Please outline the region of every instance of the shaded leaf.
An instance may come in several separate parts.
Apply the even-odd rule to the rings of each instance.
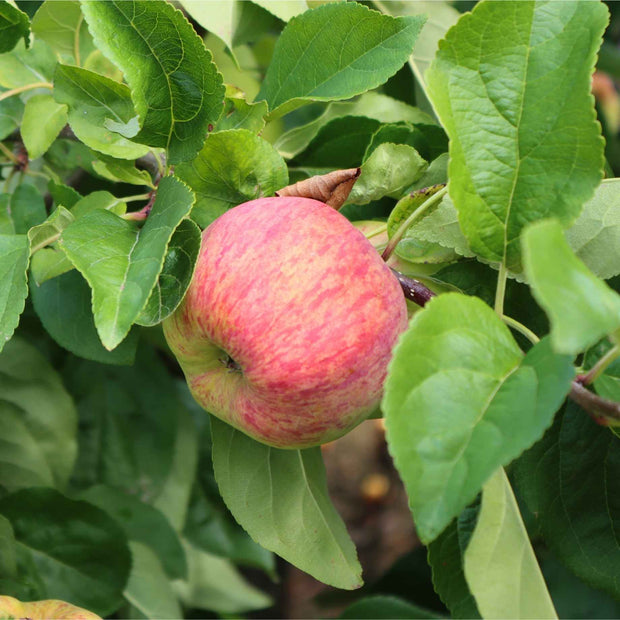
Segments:
[[[27,271],[29,259],[29,247],[28,238],[24,235],[0,235],[0,352],[5,344],[12,336],[19,322],[19,318],[25,307],[25,301],[28,294],[27,277]]]
[[[144,170],[138,170],[132,162],[101,156],[99,159],[93,162],[93,168],[96,173],[113,182],[120,182],[149,187],[154,189],[154,184],[148,171]]]
[[[0,53],[6,53],[13,49],[13,48],[22,37],[27,46],[29,41],[30,23],[27,14],[4,0],[0,4]]]
[[[381,595],[365,597],[357,601],[345,609],[339,617],[342,620],[348,619],[352,620],[375,619],[417,619],[440,618],[441,616],[420,607],[397,597]]]
[[[27,184],[22,184],[10,195],[8,208],[14,224],[14,229],[17,234],[26,234],[30,228],[45,221],[47,217],[47,213],[42,195],[39,192],[33,185]]]
[[[12,133],[20,124],[24,108],[24,104],[19,97],[10,97],[1,101],[0,102],[0,140],[4,139]],[[3,92],[0,88],[0,95]]]
[[[267,115],[268,109],[266,102],[249,103],[244,99],[240,97],[227,97],[225,101],[224,112],[215,126],[215,130],[219,131],[231,129],[246,129],[257,134],[261,132],[265,125],[265,116]]]
[[[30,264],[30,270],[35,284],[40,285],[49,280],[74,269],[73,265],[62,250],[56,248],[46,247],[39,250],[31,257]]]

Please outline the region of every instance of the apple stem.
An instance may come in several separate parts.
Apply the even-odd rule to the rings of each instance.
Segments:
[[[403,291],[405,298],[413,302],[422,307],[432,298],[436,296],[434,292],[423,284],[418,280],[409,277],[391,268],[390,268],[392,272],[396,277]]]

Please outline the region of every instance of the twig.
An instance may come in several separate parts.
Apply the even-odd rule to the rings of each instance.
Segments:
[[[587,389],[583,384],[583,376],[579,376],[572,383],[569,397],[580,406],[599,424],[605,426],[615,426],[620,425],[620,403],[606,399]]]

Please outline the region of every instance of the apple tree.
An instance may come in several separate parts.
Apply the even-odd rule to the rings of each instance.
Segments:
[[[612,78],[620,75],[615,8],[598,1],[402,2],[85,0],[0,1],[0,618],[37,600],[57,599],[100,616],[170,618],[204,613],[227,617],[270,608],[274,600],[247,575],[277,579],[276,555],[340,591],[364,585],[355,546],[328,494],[321,447],[268,446],[205,411],[195,401],[161,327],[173,318],[194,278],[204,229],[242,203],[283,194],[313,197],[338,208],[347,230],[390,266],[406,297],[409,319],[393,349],[376,416],[384,416],[388,448],[407,493],[418,537],[424,546],[440,608],[428,610],[420,601],[368,596],[364,588],[342,617],[611,617],[620,613],[620,199],[619,105]],[[282,282],[275,277],[261,284],[278,321]],[[353,270],[358,256],[335,250],[331,265],[344,274]],[[280,255],[256,250],[258,269],[277,266]],[[299,278],[312,268],[310,250],[292,265]],[[242,229],[228,240],[234,246],[250,234]],[[335,334],[345,327],[325,321],[324,330]],[[235,360],[226,359],[226,371],[239,372]]]

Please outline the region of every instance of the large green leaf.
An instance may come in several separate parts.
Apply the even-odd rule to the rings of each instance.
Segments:
[[[122,592],[129,574],[131,559],[123,531],[105,512],[85,502],[72,500],[49,488],[35,488],[18,491],[0,500],[0,511],[12,524],[16,539],[35,559],[46,590],[43,598],[64,600],[106,616],[114,612],[121,602]]]
[[[156,200],[145,224],[139,231],[130,223],[108,211],[100,209],[87,214],[75,221],[63,232],[60,244],[76,267],[84,276],[93,290],[93,311],[95,324],[103,345],[110,350],[116,347],[124,338],[144,307],[163,267],[166,250],[175,229],[191,209],[194,197],[191,191],[175,177],[165,177],[159,184]]]
[[[599,2],[521,2],[481,3],[448,32],[426,77],[431,100],[450,138],[450,194],[458,210],[462,228],[473,250],[488,261],[504,262],[512,271],[520,271],[519,235],[525,223],[555,215],[567,226],[578,216],[583,202],[591,197],[602,176],[603,144],[590,90],[595,57],[607,19],[607,8]]]
[[[224,91],[221,77],[212,61],[211,53],[206,50],[203,43],[183,15],[170,4],[159,0],[144,2],[111,0],[106,2],[88,1],[82,3],[82,9],[98,48],[122,70],[131,89],[141,128],[134,140],[142,143],[167,149],[171,164],[192,159],[202,146],[209,124],[215,124],[222,110]]]
[[[51,94],[40,94],[32,96],[26,103],[22,121],[21,134],[30,159],[36,159],[46,152],[67,122],[67,106],[55,102]]]
[[[527,277],[534,296],[549,316],[551,324],[551,338],[555,351],[577,354],[620,327],[620,296],[588,270],[573,253],[565,239],[560,224],[552,220],[535,223],[529,226],[523,234],[523,256]]]
[[[179,165],[175,170],[176,175],[190,186],[196,194],[196,204],[192,212],[192,217],[203,229],[228,209],[250,200],[265,196],[270,196],[289,183],[286,165],[281,157],[269,143],[246,129],[216,132],[209,136],[199,154],[192,162]]]
[[[486,480],[500,465],[507,464],[541,436],[569,390],[574,371],[569,357],[553,354],[547,339],[538,344],[524,357],[508,329],[488,306],[479,299],[449,292],[436,298],[416,314],[395,350],[387,378],[382,408],[386,416],[388,445],[407,490],[419,537],[424,542],[430,542],[473,500]]]
[[[534,514],[547,544],[565,565],[585,582],[620,599],[620,544],[618,538],[620,527],[620,478],[617,473],[620,463],[620,439],[606,428],[599,426],[578,406],[569,401],[564,413],[557,417],[553,426],[538,443],[518,460],[515,467],[518,487],[529,508]]]
[[[30,24],[27,14],[10,4],[5,0],[0,1],[0,53],[6,53],[13,49],[13,48],[22,37],[27,45],[28,43]]]
[[[573,250],[591,271],[603,279],[608,279],[620,273],[620,179],[605,179],[597,189],[593,198],[584,205],[582,213],[571,228],[566,231],[566,239]]]
[[[26,234],[30,228],[39,224],[45,221],[47,217],[47,213],[43,197],[34,185],[22,183],[10,196],[7,208],[14,226],[14,231],[18,234]],[[2,202],[2,196],[0,196],[0,205]]]
[[[11,337],[19,322],[19,318],[24,309],[28,290],[26,273],[29,260],[29,245],[27,235],[0,235],[0,352]]]
[[[41,472],[46,471],[44,479],[55,486],[65,487],[74,465],[76,454],[77,415],[72,399],[66,391],[58,375],[43,356],[31,345],[15,337],[7,343],[0,357],[0,388],[3,425],[5,429],[1,438],[13,444],[13,454],[30,455],[27,460],[15,459],[9,464],[17,470],[20,466],[33,468],[36,459],[40,483],[42,483]],[[21,482],[16,484],[17,476],[15,472],[6,480],[4,475],[0,484],[9,488],[22,486]],[[7,463],[11,460],[10,451],[5,444],[0,459],[4,461],[3,473],[7,474]],[[38,455],[30,453],[36,448]],[[45,466],[40,461],[39,456],[43,459]]]
[[[68,107],[68,121],[76,136],[85,144],[91,148],[116,158],[135,159],[148,152],[148,147],[135,143],[108,128],[110,121],[121,124],[127,124],[136,116],[129,88],[125,85],[93,72],[73,66],[58,64],[54,76],[54,97],[56,101]]]
[[[279,450],[255,441],[216,418],[212,418],[213,454],[214,471],[221,495],[234,516],[255,541],[325,583],[345,589],[352,589],[361,586],[361,568],[357,560],[355,548],[342,521],[329,500],[320,450],[316,448],[307,450]]]
[[[156,554],[165,572],[171,578],[184,578],[187,573],[187,568],[185,554],[180,539],[164,515],[157,509],[143,502],[138,498],[111,486],[101,485],[91,487],[81,494],[80,498],[100,508],[109,514],[121,525],[130,541],[135,541],[147,546]]]
[[[23,43],[19,43],[15,49],[10,52],[0,55],[0,86],[10,89],[35,84],[51,82],[52,77],[56,63],[56,59],[51,49],[42,41],[37,41],[26,51]]]
[[[328,4],[306,12],[290,21],[278,39],[272,60],[257,98],[266,100],[272,113],[284,114],[310,101],[325,101],[347,99],[376,87],[386,81],[407,61],[425,19],[421,17],[393,18],[370,10],[356,3]]]
[[[157,619],[162,618],[179,618],[183,617],[182,611],[177,598],[173,590],[170,582],[163,569],[159,557],[153,553],[150,547],[138,542],[130,541],[129,545],[132,557],[132,568],[124,594],[127,601],[141,612],[147,618]]]
[[[517,503],[504,470],[500,467],[484,485],[480,512],[475,529],[464,554],[464,570],[465,576],[483,618],[558,618],[521,517]]]

